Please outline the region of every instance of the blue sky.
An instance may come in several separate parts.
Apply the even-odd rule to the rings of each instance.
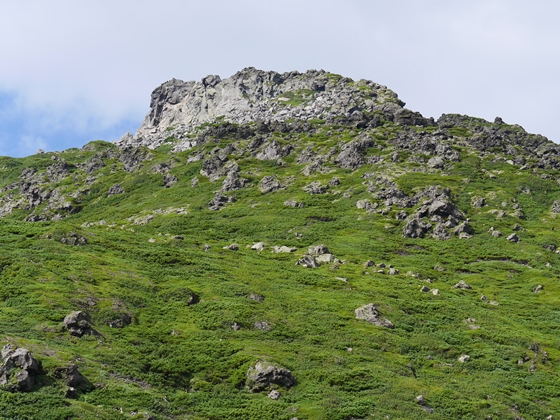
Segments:
[[[357,79],[364,78],[386,85],[398,93],[411,109],[436,118],[444,112],[467,114],[492,120],[497,116],[558,142],[560,138],[556,101],[560,93],[560,26],[555,22],[560,13],[560,4],[550,1],[491,0],[462,2],[446,0],[382,0],[286,0],[279,2],[248,0],[183,1],[175,0],[131,0],[84,2],[61,0],[40,1],[24,0],[2,4],[0,19],[0,155],[26,156],[41,148],[49,151],[81,146],[93,139],[116,140],[127,131],[135,131],[148,111],[151,90],[172,77],[194,81],[212,73],[227,77],[247,66],[279,71],[323,69]]]

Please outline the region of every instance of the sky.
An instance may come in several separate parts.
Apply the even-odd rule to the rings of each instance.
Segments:
[[[413,110],[437,119],[442,113],[457,113],[481,117],[491,121],[498,115],[508,123],[521,125],[529,132],[542,134],[560,143],[560,126],[557,122],[556,98],[560,95],[560,33],[560,3],[549,0],[444,0],[287,0],[272,2],[257,0],[97,0],[93,2],[62,0],[20,0],[16,2],[0,0],[0,155],[20,157],[36,153],[38,149],[53,151],[82,146],[92,140],[118,140],[127,130],[134,133],[147,113],[152,90],[169,79],[198,80],[211,73],[225,78],[246,67],[279,71],[322,69],[356,79],[368,79],[390,87]]]

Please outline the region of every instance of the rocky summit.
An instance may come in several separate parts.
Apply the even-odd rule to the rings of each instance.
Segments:
[[[449,113],[434,119],[408,109],[393,91],[379,84],[320,71],[279,73],[247,68],[224,80],[212,74],[197,82],[167,81],[152,92],[149,112],[135,134],[127,133],[117,142],[93,141],[82,147],[21,158],[0,157],[0,321],[2,360],[0,371],[0,419],[332,419],[554,419],[560,412],[558,377],[560,355],[558,301],[560,294],[560,147],[543,136],[526,132],[520,125]]]

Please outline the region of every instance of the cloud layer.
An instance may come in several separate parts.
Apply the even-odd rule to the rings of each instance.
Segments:
[[[560,130],[555,122],[555,100],[560,90],[556,75],[559,69],[560,28],[555,21],[560,5],[543,1],[492,0],[464,2],[433,1],[321,0],[266,2],[250,0],[224,1],[135,0],[76,2],[57,0],[46,2],[28,0],[4,5],[0,19],[0,52],[4,65],[0,66],[0,154],[20,156],[34,152],[39,145],[48,150],[78,147],[93,139],[115,140],[128,130],[134,131],[148,110],[150,91],[172,77],[188,80],[214,73],[226,77],[247,66],[279,71],[323,69],[350,77],[370,79],[394,89],[410,108],[436,118],[443,112],[462,113],[492,119],[499,114],[506,122],[522,124],[528,131],[540,133],[560,142]]]

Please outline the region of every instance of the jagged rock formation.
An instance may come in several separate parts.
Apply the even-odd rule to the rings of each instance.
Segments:
[[[333,121],[345,118],[365,127],[380,120],[372,116],[376,111],[392,120],[411,125],[425,125],[434,123],[419,114],[403,108],[404,104],[395,93],[384,86],[363,79],[358,82],[322,71],[311,70],[304,73],[295,72],[282,73],[247,68],[226,79],[222,80],[219,76],[208,76],[197,82],[193,81],[185,82],[174,78],[153,90],[150,106],[151,110],[134,136],[128,133],[118,142],[122,145],[144,145],[152,148],[162,145],[171,135],[180,140],[175,148],[185,150],[196,144],[187,135],[200,124],[212,122],[218,118],[237,124],[259,121],[271,123],[296,119],[304,121],[318,119]],[[287,153],[271,144],[258,158],[274,159]]]

